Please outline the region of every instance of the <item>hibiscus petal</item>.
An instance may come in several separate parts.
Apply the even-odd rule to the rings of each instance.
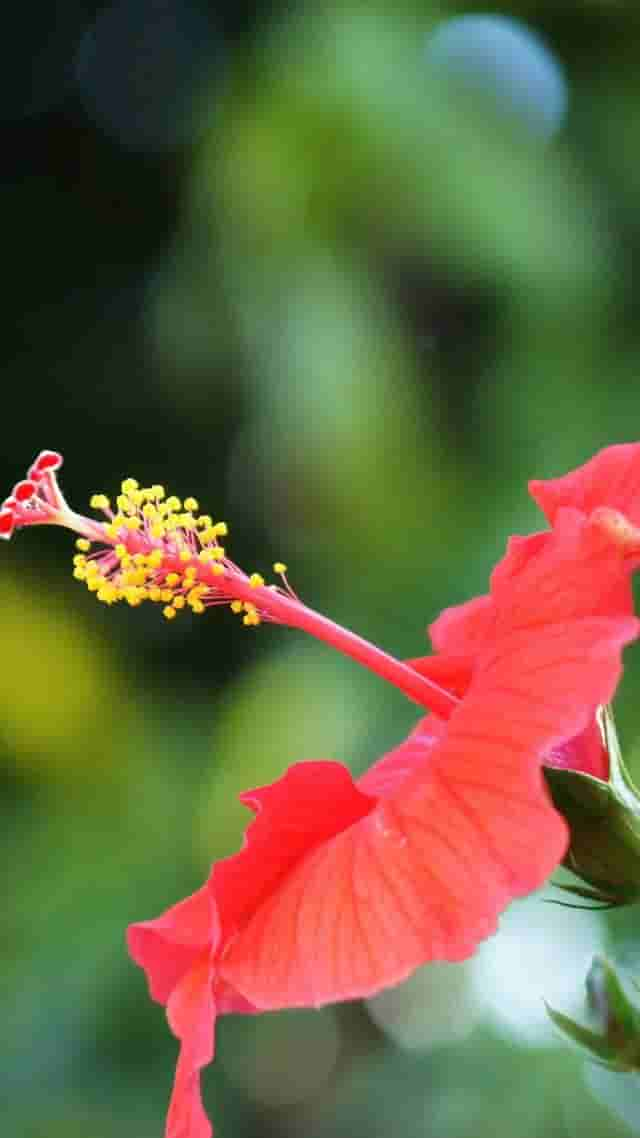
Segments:
[[[212,987],[213,979],[211,964],[206,954],[182,978],[170,996],[167,1006],[167,1015],[172,1031],[182,1041],[167,1119],[165,1138],[211,1138],[212,1128],[203,1108],[200,1087],[200,1070],[213,1059],[214,1047],[215,1006]]]
[[[242,921],[273,890],[292,865],[316,846],[321,845],[371,811],[376,801],[355,786],[349,771],[339,763],[310,761],[294,764],[276,783],[240,794],[241,801],[258,814],[247,830],[243,847],[238,853],[215,864],[208,884],[221,922],[223,944]]]
[[[605,506],[619,510],[636,526],[640,525],[640,443],[611,446],[599,452],[584,465],[559,478],[547,480],[531,480],[528,491],[553,525],[558,508],[569,505],[589,515],[596,507]]]
[[[420,765],[368,814],[294,862],[230,944],[221,966],[226,980],[263,1008],[314,1004],[369,995],[399,980],[428,959],[462,960],[495,928],[498,914],[511,899],[539,886],[563,856],[567,839],[566,826],[549,802],[540,771],[540,757],[552,744],[584,729],[593,706],[610,698],[618,676],[621,645],[637,634],[620,554],[601,532],[573,513],[524,560],[518,573],[497,572],[492,583],[495,617],[492,642],[485,645],[469,693],[449,721],[445,738],[430,750],[429,761]],[[293,796],[288,803],[289,825],[295,824],[297,805]],[[327,793],[317,806],[330,812],[333,802]],[[278,819],[265,815],[265,821],[277,829]]]
[[[429,635],[432,643],[437,652],[455,656],[475,656],[479,649],[487,633],[493,614],[491,597],[487,595],[478,597],[459,605],[447,607],[429,627]]]
[[[470,684],[473,672],[474,661],[473,656],[452,655],[430,656],[409,659],[405,661],[419,673],[458,697],[464,696]]]
[[[591,775],[603,781],[607,781],[609,777],[609,757],[594,713],[591,722],[580,734],[553,748],[544,757],[544,765],[556,768],[571,770]]]
[[[387,797],[420,765],[428,761],[433,749],[447,733],[447,723],[430,714],[420,720],[406,740],[374,763],[357,781],[357,785],[360,790],[377,797]]]
[[[204,886],[196,892],[170,908],[157,919],[132,924],[126,932],[129,952],[135,962],[146,971],[151,997],[164,1004],[177,983],[191,968],[194,962],[218,936],[217,920],[208,888]]]

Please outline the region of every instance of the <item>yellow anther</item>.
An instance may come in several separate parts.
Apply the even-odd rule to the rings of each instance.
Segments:
[[[215,562],[211,565],[210,570],[213,575],[221,576],[224,575],[225,571],[224,565],[219,562]]]
[[[183,505],[185,510],[192,512],[193,511],[197,511],[199,507],[197,500],[193,497],[187,497],[184,501]]]
[[[132,503],[137,507],[141,507],[145,499],[144,492],[140,490],[134,490],[130,492],[130,496]]]
[[[152,551],[148,556],[147,561],[150,568],[155,569],[161,565],[163,560],[163,551],[158,548]]]
[[[211,516],[207,515],[200,515],[196,520],[197,525],[202,528],[207,528],[212,526],[212,520]]]
[[[192,611],[197,614],[201,614],[205,612],[205,605],[199,600],[192,603],[191,606]]]
[[[138,530],[141,526],[141,519],[136,516],[132,516],[124,519],[124,524],[128,529],[133,530]]]
[[[173,600],[173,607],[177,610],[185,608],[185,599],[183,595],[177,595]]]
[[[151,536],[156,539],[163,539],[166,535],[166,529],[164,523],[158,522],[151,526],[150,531]]]
[[[78,565],[73,569],[73,577],[77,580],[81,581],[86,579],[86,570],[82,566]]]
[[[73,558],[73,562],[74,566],[80,567],[86,565],[87,559],[84,554],[76,554]]]
[[[86,563],[86,572],[87,576],[93,576],[99,573],[99,568],[95,561],[91,561]]]
[[[154,504],[150,502],[146,502],[142,507],[141,514],[148,519],[153,519],[157,518],[158,514],[157,508]]]
[[[160,484],[154,484],[150,489],[150,493],[156,501],[162,500],[165,496],[165,491],[164,487]]]
[[[287,572],[287,565],[282,562],[278,561],[273,564],[273,569],[275,573],[281,575]]]
[[[127,553],[125,553],[120,560],[121,568],[124,569],[129,569],[133,563],[132,557]]]
[[[116,555],[119,559],[126,557],[128,552],[126,545],[122,543],[119,543],[115,545],[114,551]]]
[[[249,583],[252,588],[256,588],[264,586],[265,582],[263,577],[258,573],[252,573],[249,579]]]
[[[196,528],[196,523],[195,519],[191,513],[186,513],[179,515],[179,522],[182,527],[187,530],[192,530]]]
[[[216,551],[213,549],[202,549],[198,555],[198,560],[203,563],[206,563],[215,560],[215,555]]]
[[[152,586],[148,591],[149,599],[152,601],[157,602],[162,599],[162,591],[159,586]]]
[[[137,480],[133,478],[127,478],[122,481],[121,485],[122,493],[125,494],[129,494],[139,489],[139,484]]]
[[[215,533],[215,536],[223,536],[223,537],[228,535],[228,526],[223,520],[214,524],[213,529]]]
[[[95,592],[100,588],[103,582],[103,578],[97,574],[92,576],[88,576],[85,578],[86,580],[87,587],[90,591]]]
[[[240,614],[243,610],[243,604],[240,600],[235,600],[231,602],[230,608],[234,614]]]
[[[110,500],[105,494],[101,493],[93,494],[90,500],[90,505],[92,509],[105,510],[110,508]]]
[[[247,612],[243,618],[243,624],[246,626],[256,626],[261,623],[261,619],[258,614],[255,610],[254,612]]]
[[[173,593],[172,589],[168,588],[169,589],[162,589],[161,592],[160,599],[164,602],[170,602],[173,598]]]
[[[184,549],[179,552],[179,560],[183,562],[187,562],[191,560],[193,555],[190,550]]]
[[[166,499],[166,508],[171,512],[177,512],[181,510],[182,504],[180,499],[173,495]]]
[[[147,558],[145,554],[138,552],[133,555],[133,561],[135,565],[140,566],[144,566],[147,562]]]
[[[125,494],[121,494],[116,497],[116,504],[119,511],[126,514],[132,513],[135,509],[129,497]]]
[[[89,551],[91,547],[91,543],[86,539],[80,538],[75,541],[75,547],[79,550],[85,552]]]
[[[214,560],[223,560],[225,556],[226,552],[223,546],[214,546],[212,550],[212,555]]]
[[[196,580],[197,576],[197,572],[196,568],[192,564],[184,571],[183,578],[184,583],[187,587]]]
[[[165,580],[167,587],[173,588],[179,584],[181,580],[179,573],[171,572],[165,576]]]
[[[163,615],[167,620],[171,620],[175,618],[177,614],[176,609],[170,605],[163,608]]]
[[[200,540],[202,544],[207,544],[216,540],[216,534],[213,526],[209,526],[201,531],[200,535]]]

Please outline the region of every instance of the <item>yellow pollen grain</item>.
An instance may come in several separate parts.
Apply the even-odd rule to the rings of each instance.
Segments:
[[[183,504],[185,510],[192,512],[198,510],[199,506],[197,501],[194,497],[190,496],[185,499]]]
[[[95,493],[90,499],[90,506],[92,509],[105,510],[110,508],[110,500],[104,493]]]
[[[161,589],[160,599],[165,603],[170,602],[173,598],[173,592],[171,588],[167,589]]]
[[[153,484],[150,489],[150,493],[156,501],[162,500],[165,496],[165,491],[164,487],[160,484]]]
[[[171,620],[175,618],[177,614],[176,609],[170,605],[163,608],[163,615],[167,620]]]
[[[166,500],[165,505],[168,511],[173,512],[177,512],[181,510],[182,505],[181,500],[177,497],[171,494]]]
[[[207,515],[201,515],[196,519],[196,523],[198,527],[203,528],[207,528],[212,526],[212,520],[211,516]]]
[[[228,527],[225,521],[221,521],[214,524],[213,529],[215,533],[215,536],[221,536],[223,537],[228,535]]]
[[[273,565],[273,569],[275,573],[281,575],[287,572],[287,566],[284,562],[276,561]]]
[[[159,586],[152,586],[149,590],[149,599],[154,602],[158,602],[162,600],[162,591]]]
[[[137,480],[129,477],[123,480],[121,484],[121,489],[123,494],[128,494],[139,489],[139,484]]]
[[[264,586],[265,582],[263,577],[258,573],[252,573],[249,579],[249,585],[253,588],[258,588]]]
[[[86,565],[87,559],[84,554],[76,554],[73,558],[73,562],[74,566],[80,567]]]
[[[83,538],[78,538],[75,543],[75,546],[79,551],[86,552],[90,550],[91,544],[88,540]]]
[[[234,614],[240,614],[243,610],[243,604],[240,600],[235,600],[231,602],[230,608]]]
[[[173,607],[177,610],[183,609],[185,606],[185,599],[183,595],[177,595],[173,600]]]
[[[167,587],[173,588],[179,584],[181,579],[180,574],[173,572],[166,574],[165,580]]]
[[[86,570],[81,566],[77,565],[73,571],[73,577],[77,580],[82,581],[86,579]]]

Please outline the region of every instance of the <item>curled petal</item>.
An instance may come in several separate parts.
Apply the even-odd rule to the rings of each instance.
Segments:
[[[547,480],[531,480],[528,491],[553,525],[559,508],[570,506],[588,514],[600,506],[606,506],[620,511],[636,526],[640,525],[640,444],[635,443],[611,446],[601,451],[582,466],[559,478]]]
[[[475,598],[463,604],[446,608],[429,627],[429,635],[434,648],[439,652],[454,656],[474,656],[479,649],[487,633],[492,617],[492,600],[488,595]]]
[[[166,1138],[211,1138],[212,1128],[203,1108],[200,1087],[200,1070],[213,1059],[214,1050],[215,1004],[213,994],[213,976],[209,958],[205,955],[184,975],[171,994],[167,1006],[167,1017],[172,1030],[181,1044],[165,1133]]]
[[[209,948],[218,940],[218,921],[208,888],[204,886],[195,893],[173,906],[156,919],[131,925],[127,932],[128,949],[131,956],[146,972],[151,996],[156,1001],[166,1003],[174,988],[189,971],[205,949]]]

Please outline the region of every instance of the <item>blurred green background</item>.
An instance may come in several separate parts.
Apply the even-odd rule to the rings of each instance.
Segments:
[[[263,572],[282,557],[301,596],[402,657],[423,652],[426,626],[442,607],[483,591],[508,534],[540,526],[525,480],[559,474],[604,445],[640,437],[638,266],[640,254],[640,17],[636,4],[613,0],[495,6],[543,39],[511,57],[503,39],[494,43],[491,80],[469,24],[448,56],[437,36],[454,16],[484,9],[426,2],[270,4],[192,0],[60,0],[19,6],[3,33],[0,113],[4,137],[3,442],[0,467],[6,494],[42,446],[64,452],[63,487],[77,510],[128,475],[197,496],[203,508],[230,521],[235,560]],[[236,791],[272,780],[297,758],[337,757],[360,770],[402,737],[416,717],[411,704],[354,665],[282,628],[245,629],[226,611],[165,623],[156,611],[99,607],[71,578],[71,543],[62,531],[19,534],[0,559],[2,832],[8,887],[2,938],[3,1099],[10,1138],[150,1138],[161,1135],[177,1047],[123,946],[126,923],[153,916],[201,883],[211,860],[237,849],[246,819]],[[467,965],[428,967],[399,989],[365,1005],[222,1022],[216,1066],[204,1079],[218,1137],[328,1138],[622,1135],[640,1126],[639,1083],[588,1068],[546,1027],[543,996],[565,1011],[577,1008],[591,954],[604,948],[638,974],[637,913],[602,918],[549,906],[534,898],[507,913],[501,932]],[[622,737],[633,766],[639,672],[631,652],[618,706]],[[555,82],[546,88],[533,64],[542,52]]]

